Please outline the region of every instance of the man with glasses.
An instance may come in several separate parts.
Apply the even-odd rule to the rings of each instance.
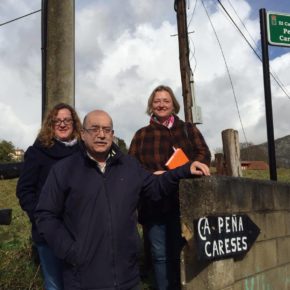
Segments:
[[[179,180],[194,175],[209,175],[209,170],[207,166],[199,162],[189,163],[183,166],[158,176],[152,174],[145,170],[134,157],[123,154],[113,140],[114,135],[112,118],[105,112],[98,109],[87,114],[84,120],[81,135],[84,146],[83,151],[76,154],[60,162],[53,167],[41,194],[40,200],[36,212],[38,230],[44,237],[54,251],[55,255],[64,261],[64,286],[66,290],[87,289],[104,289],[135,290],[139,289],[138,245],[139,239],[136,224],[136,209],[139,198],[143,196],[156,201],[163,197],[159,194],[169,194],[174,192]]]

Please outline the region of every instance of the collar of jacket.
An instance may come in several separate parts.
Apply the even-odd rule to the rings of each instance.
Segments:
[[[106,162],[108,166],[115,163],[122,162],[122,158],[120,157],[124,156],[119,147],[113,142],[109,152],[108,154],[108,158]],[[86,147],[85,146],[83,140],[81,143],[81,150],[83,157],[90,163],[88,164],[96,165],[96,161],[90,157],[88,156]]]
[[[156,128],[163,129],[165,128],[169,130],[173,128],[177,127],[180,121],[182,122],[179,118],[178,116],[173,114],[174,118],[174,122],[172,127],[170,129],[163,125],[157,122],[156,122],[152,119],[150,119],[150,125]]]
[[[70,155],[75,152],[79,150],[79,142],[77,142],[72,146],[66,146],[64,143],[57,140],[56,139],[52,147],[44,147],[41,142],[37,139],[36,139],[33,145],[33,147],[40,151],[44,154],[53,158],[63,158]]]

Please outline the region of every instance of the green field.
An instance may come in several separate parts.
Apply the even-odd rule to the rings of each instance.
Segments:
[[[243,177],[251,178],[256,179],[265,179],[269,180],[270,178],[269,172],[268,171],[260,170],[246,170],[244,171],[243,172]],[[279,182],[290,182],[290,169],[278,168],[277,171],[277,178]]]
[[[41,276],[39,267],[32,261],[33,259],[31,248],[30,233],[30,225],[26,215],[19,206],[18,201],[15,195],[16,179],[10,180],[0,180],[0,209],[5,208],[12,208],[13,215],[11,225],[7,226],[0,226],[0,290],[41,290],[43,289]],[[244,177],[259,179],[269,179],[269,173],[261,170],[249,170],[243,172]],[[290,169],[278,169],[278,180],[282,182],[290,182]],[[143,289],[151,289],[149,281],[143,281]]]
[[[30,237],[30,225],[26,215],[19,206],[18,201],[15,195],[16,179],[10,180],[0,180],[0,208],[12,208],[12,223],[8,226],[0,225],[0,290],[19,290],[34,290],[43,289],[42,282],[39,272],[39,267],[32,262],[32,257]]]

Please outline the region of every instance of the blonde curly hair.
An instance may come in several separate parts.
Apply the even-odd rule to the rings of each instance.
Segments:
[[[156,93],[161,91],[165,91],[168,92],[171,97],[173,104],[174,109],[173,113],[176,114],[178,114],[180,109],[180,106],[172,90],[169,86],[161,85],[159,85],[153,90],[148,100],[147,108],[146,112],[149,116],[152,114],[152,110],[154,98]]]
[[[41,128],[38,134],[37,138],[39,141],[43,146],[48,148],[53,146],[55,142],[54,137],[55,137],[54,124],[54,120],[61,109],[68,109],[71,113],[71,114],[73,121],[73,130],[72,134],[71,139],[76,139],[80,140],[81,124],[80,120],[76,112],[70,105],[64,103],[60,103],[56,105],[47,113],[47,114],[44,120]]]

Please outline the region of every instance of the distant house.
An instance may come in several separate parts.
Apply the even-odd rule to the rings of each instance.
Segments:
[[[10,154],[14,162],[15,161],[23,161],[24,154],[24,150],[22,149],[16,149],[13,151],[15,152]]]
[[[269,165],[266,162],[262,161],[241,161],[241,166],[242,170],[267,170],[269,169]]]

